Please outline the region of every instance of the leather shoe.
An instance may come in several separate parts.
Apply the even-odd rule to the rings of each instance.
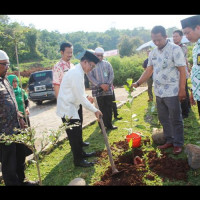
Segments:
[[[89,146],[90,143],[88,142],[84,142],[83,141],[82,146]]]
[[[117,126],[113,126],[111,127],[107,127],[107,130],[114,130],[118,128]]]
[[[159,149],[166,149],[174,146],[172,145],[174,144],[168,143],[166,143],[166,144],[158,146]]]
[[[122,120],[124,118],[120,117],[113,117],[117,120]]]
[[[83,155],[84,159],[86,157],[91,157],[96,155],[96,152],[86,153],[84,151]]]
[[[93,162],[89,162],[85,160],[81,160],[80,162],[76,163],[74,163],[75,166],[84,167],[89,167],[94,165],[94,163]]]
[[[24,181],[22,184],[22,186],[39,186],[39,181]]]
[[[173,149],[173,154],[178,154],[182,152],[182,147],[175,146]]]

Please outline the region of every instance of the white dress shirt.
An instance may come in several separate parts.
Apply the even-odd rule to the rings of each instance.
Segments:
[[[87,109],[94,113],[97,111],[97,110],[94,105],[90,103],[90,102],[87,98],[85,93],[84,76],[84,72],[80,63],[75,66],[76,67],[71,69],[66,73],[64,75],[61,83],[59,92],[57,100],[57,109],[56,114],[60,117],[62,118],[67,116],[69,118],[76,119],[80,119],[78,113],[78,111],[80,104]]]

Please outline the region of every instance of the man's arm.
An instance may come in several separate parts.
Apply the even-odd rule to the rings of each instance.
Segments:
[[[58,98],[59,88],[60,90],[60,85],[54,84],[54,90],[56,98]]]
[[[94,74],[94,71],[91,71],[87,74],[86,74],[90,82],[95,86],[99,86],[100,84],[96,78]]]
[[[106,84],[112,85],[114,78],[114,72],[111,64],[109,63],[108,62],[109,66],[109,76],[108,83]]]
[[[178,92],[179,99],[180,101],[185,99],[186,97],[185,84],[186,86],[186,75],[185,66],[181,67],[178,67],[179,73],[180,71],[180,75],[179,90],[179,94]]]
[[[153,66],[150,66],[146,68],[146,69],[138,80],[137,82],[136,80],[135,84],[134,82],[131,87],[135,87],[135,88],[139,87],[139,86],[150,78],[153,72]]]

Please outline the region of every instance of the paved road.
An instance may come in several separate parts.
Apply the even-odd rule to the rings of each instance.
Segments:
[[[52,130],[57,130],[61,124],[62,123],[60,118],[56,114],[56,101],[44,101],[42,105],[39,105],[39,106],[34,103],[30,101],[30,118],[31,126],[35,128],[36,132],[37,142],[36,144],[37,148],[40,148],[40,141],[42,137],[43,134],[48,134]],[[121,102],[116,104],[118,105],[119,106],[124,103],[127,99],[127,95],[128,95],[124,88],[115,88],[115,92],[116,100]],[[87,126],[86,125],[91,123],[92,122],[96,119],[95,115],[91,112],[83,108],[83,126]],[[139,87],[134,91],[133,95],[136,96],[147,90],[147,87]],[[86,90],[87,95],[91,95],[91,90]],[[62,140],[67,135],[64,133],[61,137]]]

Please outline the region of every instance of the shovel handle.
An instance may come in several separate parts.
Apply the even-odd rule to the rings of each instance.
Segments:
[[[117,173],[118,171],[116,168],[113,160],[111,151],[110,146],[109,144],[107,135],[104,124],[102,117],[101,115],[99,119],[99,120],[103,134],[105,142],[107,148],[108,156],[109,154],[109,159],[112,169],[112,173]],[[99,109],[99,108],[96,98],[94,98],[94,102],[97,109]]]

